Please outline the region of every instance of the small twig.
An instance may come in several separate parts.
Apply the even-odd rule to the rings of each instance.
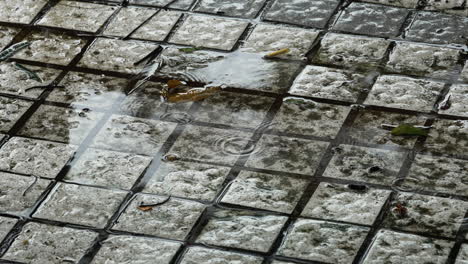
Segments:
[[[161,202],[153,204],[145,204],[141,203],[137,208],[142,211],[150,211],[155,207],[160,206],[168,202],[171,198],[171,196],[168,197],[168,198]]]

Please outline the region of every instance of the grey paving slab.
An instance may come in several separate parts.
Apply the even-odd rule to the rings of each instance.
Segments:
[[[229,0],[203,0],[198,3],[195,9],[196,11],[224,15],[236,17],[251,18],[255,17],[263,6],[266,0],[249,0],[237,3]]]
[[[27,0],[20,3],[11,1],[2,1],[0,16],[0,21],[7,22],[15,22],[25,24],[29,24],[32,20],[47,3],[47,0]]]
[[[468,83],[468,64],[465,60],[465,66],[461,73],[460,79],[463,81]]]
[[[163,41],[169,34],[169,33],[181,17],[182,13],[177,11],[168,11],[164,10],[161,10],[148,21],[144,24],[130,36],[133,38],[149,40],[158,41]]]
[[[200,263],[213,264],[233,263],[254,264],[261,264],[263,260],[261,257],[253,256],[215,249],[206,248],[200,247],[190,247],[184,255],[181,264],[196,264]]]
[[[468,262],[468,248],[467,244],[463,244],[461,247],[455,263],[458,264],[464,264],[467,260]]]
[[[466,155],[468,148],[468,121],[464,120],[445,120],[439,119],[434,122],[432,129],[429,132],[428,136],[425,142],[424,147],[428,151],[440,153],[456,155]]]
[[[4,97],[0,97],[0,131],[4,132],[8,132],[28,109],[32,104],[34,102],[22,100]]]
[[[15,36],[20,30],[19,28],[10,27],[4,26],[0,26],[0,49],[2,49],[6,47],[13,39]]]
[[[468,97],[468,85],[461,84],[451,85],[449,92],[450,100],[450,106],[446,109],[439,109],[439,113],[444,114],[459,116],[466,117],[468,116],[468,107],[466,104]]]
[[[192,5],[194,1],[195,0],[179,0],[172,3],[172,0],[132,0],[128,1],[132,4],[149,5],[149,6],[166,7],[168,4],[170,8],[182,9],[185,10],[189,9]]]
[[[17,219],[8,217],[5,217],[1,216],[0,219],[0,238],[2,241],[5,237],[10,231],[13,228],[17,221]]]
[[[127,6],[120,9],[118,13],[111,21],[102,34],[107,35],[121,37],[126,37],[135,30],[148,19],[159,10],[141,7]]]
[[[418,4],[419,0],[365,0],[362,2],[366,2],[380,4],[391,6],[403,7],[408,8],[416,8]]]

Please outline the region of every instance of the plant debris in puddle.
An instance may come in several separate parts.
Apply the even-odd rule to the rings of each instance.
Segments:
[[[31,43],[26,41],[18,43],[17,43],[8,48],[1,52],[0,53],[0,62],[8,59],[21,50],[31,45]]]
[[[161,159],[166,162],[176,161],[180,159],[180,157],[176,154],[167,154]]]
[[[168,202],[171,198],[171,196],[168,197],[168,198],[161,202],[153,204],[146,204],[142,203],[136,208],[144,212],[153,210],[154,207],[160,206]]]
[[[396,203],[395,208],[394,206],[393,210],[399,218],[403,218],[407,216],[408,210],[407,208],[400,203]]]
[[[40,83],[43,83],[43,81],[38,74],[33,71],[34,70],[29,69],[25,66],[18,63],[14,63],[15,67],[24,72],[28,75],[29,78],[34,80]]]
[[[269,53],[264,56],[265,59],[273,58],[283,54],[285,54],[291,51],[290,50],[289,48],[285,48],[283,49],[282,49]]]
[[[428,134],[428,129],[431,127],[423,126],[415,126],[407,124],[402,124],[396,127],[391,125],[383,124],[380,126],[385,129],[391,129],[391,135],[396,136],[427,136]]]
[[[198,101],[206,98],[213,95],[221,90],[221,87],[217,86],[193,87],[187,85],[183,82],[176,80],[169,80],[166,86],[161,93],[162,99],[163,101],[171,103],[178,103],[194,101]]]
[[[186,53],[192,53],[194,52],[203,49],[200,47],[189,47],[185,48],[179,48],[179,51]]]

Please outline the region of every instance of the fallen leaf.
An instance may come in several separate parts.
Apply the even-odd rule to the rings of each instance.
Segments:
[[[406,124],[402,124],[391,130],[391,134],[395,136],[427,136],[429,130],[421,128]]]
[[[266,58],[270,58],[278,56],[290,52],[290,49],[288,48],[283,48],[285,49],[281,49],[270,53],[264,56]]]
[[[190,47],[188,48],[179,48],[179,51],[187,53],[192,53],[198,50],[199,50],[203,49],[200,47]]]
[[[169,80],[167,83],[169,89],[172,89],[177,87],[181,85],[182,83],[181,81],[177,80]]]

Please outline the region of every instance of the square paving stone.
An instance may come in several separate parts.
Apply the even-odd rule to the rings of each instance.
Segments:
[[[298,219],[287,232],[285,240],[279,249],[278,254],[284,256],[316,261],[331,263],[351,263],[365,238],[370,228],[343,224],[338,224],[329,222],[304,219]]]
[[[161,10],[159,12],[133,34],[130,36],[133,38],[149,40],[158,41],[163,41],[167,37],[174,26],[178,21],[181,16],[182,12]]]
[[[439,109],[439,113],[442,114],[455,115],[457,116],[468,117],[468,104],[467,106],[468,98],[468,85],[458,84],[454,84],[456,85],[451,86],[449,91],[450,99],[449,98],[450,106],[448,109],[444,110]]]
[[[31,44],[14,55],[13,58],[22,59],[32,61],[62,65],[68,65],[75,56],[79,54],[86,43],[84,39],[69,35],[49,32],[35,32],[27,36],[24,40],[30,42]]]
[[[37,111],[32,116],[25,125],[20,132],[20,135],[57,141],[65,143],[80,144],[81,142],[102,117],[103,113],[96,112],[86,109],[74,109],[45,105],[41,105]]]
[[[390,130],[382,128],[382,125],[386,125],[397,126],[401,124],[407,124],[415,126],[423,126],[427,118],[421,116],[400,114],[398,113],[384,112],[373,110],[367,110],[367,109],[358,112],[357,116],[348,131],[348,136],[351,141],[374,144],[394,146],[397,147],[411,148],[415,143],[418,137],[411,137],[393,136]]]
[[[265,60],[261,54],[246,53],[242,52],[225,53],[200,50],[193,51],[182,48],[167,48],[162,53],[162,57],[167,64],[155,75],[161,77],[187,81],[200,80],[205,83],[210,83],[213,85],[223,85],[231,87],[262,91],[276,93],[280,93],[284,92],[288,89],[302,66],[302,62],[296,61],[272,60]]]
[[[148,19],[158,11],[158,10],[148,8],[138,7],[128,6],[130,7],[123,7],[119,10],[118,14],[114,17],[104,31],[103,34],[112,36],[125,37],[127,36],[134,30]]]
[[[425,149],[432,152],[466,156],[468,152],[468,120],[445,120],[437,119],[430,130],[427,138],[424,145]]]
[[[171,39],[170,42],[178,44],[187,45],[225,50],[231,50],[248,25],[248,22],[237,20],[197,15],[192,15],[187,18]]]
[[[328,142],[315,141],[303,139],[280,136],[268,135],[264,134],[259,141],[257,145],[258,151],[252,154],[247,161],[246,166],[256,168],[304,174],[313,175],[328,145]]]
[[[40,77],[41,81],[32,78],[24,71],[18,68],[15,63],[3,62],[0,66],[0,93],[19,95],[26,97],[33,98],[39,97],[44,90],[38,87],[42,86],[46,86],[50,84],[58,75],[61,71],[56,69],[39,67],[27,65],[21,65],[37,74]],[[27,88],[37,87],[37,89],[29,89]]]
[[[161,98],[161,92],[163,89],[167,89],[167,85],[162,83],[154,82],[148,82],[144,84],[133,93],[126,96],[124,100],[120,105],[119,113],[141,118],[160,118],[164,120],[185,123],[192,121],[194,117],[188,112],[193,102],[178,103],[174,104],[175,103],[164,102]]]
[[[428,191],[434,191],[459,195],[463,195],[468,196],[468,184],[466,181],[466,173],[468,170],[468,161],[464,160],[442,157],[438,157],[418,154],[412,164],[408,175],[404,181],[402,182],[404,189],[414,190],[418,190],[422,189]]]
[[[195,115],[194,119],[198,121],[228,125],[238,127],[245,127],[254,128],[259,126],[262,122],[275,99],[271,97],[265,97],[248,94],[244,94],[228,92],[220,92],[203,100]]]
[[[181,245],[181,243],[151,238],[127,236],[117,236],[111,235],[109,238],[101,242],[102,246],[93,260],[92,263],[98,264],[103,263],[134,263],[139,264],[148,263],[169,264],[171,260]]]
[[[354,67],[373,69],[385,58],[386,51],[391,42],[382,38],[372,38],[361,36],[356,36],[341,34],[329,33],[321,40],[321,46],[314,60],[315,62],[324,64],[341,66],[349,68],[356,68]]]
[[[67,181],[75,182],[83,184],[103,186],[126,189],[130,189],[138,178],[151,162],[151,158],[143,156],[125,153],[88,148],[82,155],[76,163],[72,167],[64,179]]]
[[[33,103],[32,101],[27,101],[23,100],[4,97],[0,97],[0,131],[4,132],[8,132],[14,125],[28,109]]]
[[[146,211],[142,211],[137,208],[142,204],[158,204],[168,199],[168,197],[138,194],[134,200],[129,204],[123,213],[119,218],[117,224],[112,228],[115,230],[127,231],[137,233],[157,236],[166,238],[182,240],[186,237],[202,213],[206,206],[200,203],[181,199],[171,198],[166,202],[155,207],[151,210]]]
[[[309,30],[300,28],[263,24],[258,24],[243,45],[241,50],[248,52],[267,54],[282,49],[288,48],[289,52],[285,54],[277,56],[275,57],[279,58],[302,59],[311,48],[315,40],[318,36],[319,32],[314,30]]]
[[[320,0],[314,1],[292,0],[276,0],[266,14],[264,19],[273,21],[289,23],[318,28],[324,28],[338,5],[340,1],[332,0]]]
[[[4,26],[0,26],[0,50],[4,48],[12,41],[14,37],[20,30],[19,28],[8,27]]]
[[[128,152],[145,155],[152,155],[156,153],[172,132],[176,125],[175,123],[146,119],[136,118],[128,116],[114,115],[107,122],[97,135],[92,146],[98,148],[106,149],[124,152]]]
[[[204,0],[200,1],[194,11],[209,13],[224,15],[228,16],[248,18],[253,18],[257,15],[264,4],[266,0],[250,0],[239,2],[234,2],[230,0]]]
[[[200,243],[219,246],[231,247],[257,251],[263,252],[267,252],[280,232],[287,219],[285,216],[281,216],[257,214],[246,211],[217,211],[212,217],[206,225],[196,241]]]
[[[0,21],[5,22],[17,23],[26,24],[30,23],[43,7],[47,4],[48,0],[25,0],[20,2],[5,0],[0,1]]]
[[[117,8],[117,6],[104,5],[91,3],[72,1],[60,1],[47,12],[37,23],[38,24],[44,26],[48,26],[68,29],[91,32],[96,32],[114,12]]]
[[[126,191],[110,190],[86,186],[58,183],[49,195],[48,199],[42,204],[34,214],[34,217],[64,222],[103,228],[109,219],[117,210],[127,193]]]
[[[27,214],[27,209],[31,209],[38,199],[48,186],[50,182],[49,180],[42,179],[35,176],[23,176],[7,173],[0,172],[0,177],[1,181],[0,186],[1,190],[0,194],[0,211],[13,213],[21,215]]]
[[[171,195],[186,198],[210,201],[214,199],[217,193],[221,192],[222,185],[231,169],[225,167],[188,162],[178,161],[168,161],[162,163],[145,187],[144,192],[147,192],[162,195]]]
[[[468,244],[463,244],[461,247],[456,260],[455,264],[466,264],[468,261]]]
[[[210,248],[196,247],[189,247],[189,248],[183,257],[181,264],[198,264],[202,263],[207,264],[223,264],[227,263],[238,264],[262,264],[263,259],[260,257],[249,255],[242,254]]]
[[[402,109],[426,112],[430,112],[433,108],[441,92],[444,87],[444,83],[394,75],[385,75],[378,78],[364,103],[367,104]]]
[[[289,91],[290,94],[302,96],[306,96],[329,99],[346,101],[349,102],[355,102],[361,93],[367,90],[370,85],[366,84],[366,75],[345,70],[331,68],[319,66],[307,65],[294,82]]]
[[[363,190],[353,190],[350,185],[342,185],[326,183],[322,182],[316,190],[301,215],[305,217],[321,218],[327,220],[341,221],[365,225],[372,225],[386,201],[390,193],[390,191],[367,188]]]
[[[162,7],[167,7],[168,4],[170,4],[169,7],[171,8],[187,10],[191,7],[194,1],[195,0],[180,0],[173,2],[173,0],[130,0],[131,5],[132,4],[136,4],[153,6]]]
[[[78,64],[77,66],[106,71],[113,71],[133,74],[139,72],[140,68],[134,64],[139,61],[152,52],[158,47],[158,45],[139,41],[125,40],[98,38],[86,52]]]
[[[10,139],[0,150],[0,169],[17,173],[28,174],[43,177],[54,178],[72,156],[76,149],[76,146],[38,140],[15,137]]]
[[[386,263],[390,264],[411,263],[428,263],[441,264],[446,263],[446,261],[453,243],[448,241],[430,238],[409,234],[400,233],[388,230],[380,230],[377,234],[364,260],[363,264],[377,264]]]
[[[438,44],[465,44],[468,37],[468,31],[465,29],[468,28],[468,18],[460,16],[440,13],[436,12],[425,12],[421,11],[416,16],[410,27],[407,31],[405,38],[409,40],[433,43]]]
[[[402,152],[353,146],[347,145],[340,145],[333,149],[334,155],[325,171],[323,175],[325,177],[338,178],[342,179],[359,181],[385,185],[391,185],[396,178],[403,163],[406,158],[406,154]]]
[[[393,200],[391,204],[390,211],[385,219],[385,226],[412,232],[425,233],[429,235],[433,235],[449,237],[454,237],[463,221],[464,215],[468,208],[468,202],[452,199],[423,195],[408,193],[399,193]],[[404,207],[404,210],[398,209]]]
[[[465,61],[465,66],[462,72],[461,71],[460,79],[463,81],[468,83],[468,61]]]
[[[3,240],[14,226],[16,224],[17,220],[18,219],[13,218],[0,216],[0,240]]]
[[[345,8],[340,15],[337,21],[333,26],[333,29],[336,30],[354,33],[385,37],[396,37],[399,33],[400,29],[409,13],[409,10],[402,8],[390,7],[382,5],[378,5],[363,3],[352,2],[349,6]],[[381,19],[376,19],[377,16]]]
[[[456,0],[446,1],[430,0],[426,0],[421,4],[423,5],[425,10],[447,11],[454,9],[456,10],[463,9],[465,1],[466,0]]]
[[[392,6],[402,7],[409,8],[416,8],[418,4],[419,0],[363,0],[363,2],[366,2],[380,4]]]
[[[183,159],[191,159],[204,162],[215,162],[230,165],[234,165],[239,156],[249,149],[252,144],[250,140],[252,134],[246,132],[206,127],[193,126],[189,125],[177,139],[170,151],[170,153],[176,154]]]
[[[267,210],[275,211],[285,213],[291,213],[294,209],[302,194],[309,183],[307,180],[289,177],[281,175],[275,175],[246,171],[242,171],[236,179],[231,182],[228,190],[222,199],[222,202],[232,204]]]
[[[110,108],[116,100],[123,95],[123,91],[126,86],[128,81],[124,79],[111,77],[110,76],[89,74],[76,72],[69,72],[61,82],[59,87],[55,87],[47,99],[49,101],[67,103],[74,105],[96,107],[103,109]]]
[[[457,64],[458,59],[460,55],[459,51],[455,49],[436,47],[427,45],[401,42],[396,44],[396,46],[390,54],[390,57],[385,68],[387,71],[404,74],[410,73],[412,75],[418,75],[439,78],[449,78],[453,73]]]
[[[335,137],[342,125],[351,108],[344,106],[327,104],[301,98],[297,97],[287,97],[284,100],[270,127],[273,130],[291,134],[309,135],[331,139]]]
[[[35,223],[27,223],[22,229],[22,231],[2,258],[8,260],[33,264],[56,263],[77,263],[85,254],[87,250],[92,244],[93,240],[97,237],[97,233],[91,231],[68,228]]]

